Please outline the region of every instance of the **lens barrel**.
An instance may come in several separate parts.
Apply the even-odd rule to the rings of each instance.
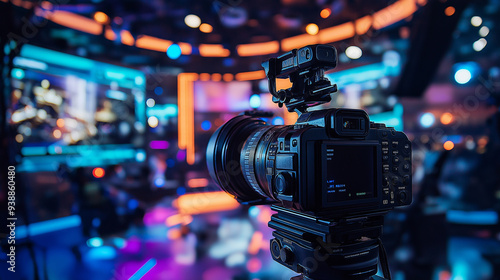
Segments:
[[[240,203],[259,203],[274,200],[273,193],[266,179],[266,157],[271,147],[277,143],[277,138],[281,131],[287,128],[286,126],[274,126],[268,125],[261,119],[244,115],[240,115],[230,120],[216,131],[212,136],[209,142],[207,150],[207,165],[211,176],[218,185],[225,191],[236,198]]]

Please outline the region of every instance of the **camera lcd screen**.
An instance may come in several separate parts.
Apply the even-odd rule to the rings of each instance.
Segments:
[[[375,180],[376,166],[375,162],[376,156],[376,150],[375,146],[369,145],[326,145],[326,175],[324,187],[324,192],[327,197],[327,202],[339,202],[371,198],[376,197],[375,188],[376,184]]]

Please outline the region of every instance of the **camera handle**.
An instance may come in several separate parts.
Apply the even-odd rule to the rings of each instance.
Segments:
[[[367,216],[336,220],[324,219],[274,205],[270,208],[278,213],[273,214],[268,225],[274,230],[270,248],[272,257],[275,261],[296,272],[302,274],[295,279],[314,280],[391,280],[386,254],[382,243],[379,238],[382,232],[383,218],[383,213],[371,214]],[[384,278],[376,276],[379,260],[383,271]]]

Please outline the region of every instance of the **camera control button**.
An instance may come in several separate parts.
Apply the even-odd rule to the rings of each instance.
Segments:
[[[383,155],[382,158],[383,161],[386,162],[389,160],[389,156],[387,155]]]
[[[406,174],[403,178],[403,184],[407,185],[409,183],[410,179],[411,178],[407,175]]]
[[[291,249],[287,247],[283,247],[280,251],[280,257],[281,261],[287,264],[292,264],[294,260],[294,254]]]
[[[275,182],[275,184],[277,193],[282,194],[286,194],[290,192],[291,187],[293,184],[293,177],[287,172],[282,172],[276,177]]]
[[[405,171],[409,171],[410,169],[410,163],[408,162],[404,162],[403,167],[403,168]]]
[[[383,167],[383,172],[389,172],[389,165],[388,164],[384,164]]]
[[[396,155],[394,158],[393,156],[393,163],[395,164],[399,163],[399,159]]]
[[[401,203],[404,203],[407,199],[407,195],[405,191],[401,191],[400,193],[399,191],[398,198]]]

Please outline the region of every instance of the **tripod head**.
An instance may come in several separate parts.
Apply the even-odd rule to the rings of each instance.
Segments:
[[[379,238],[382,233],[383,213],[373,213],[367,216],[363,216],[337,219],[326,219],[273,205],[271,209],[278,212],[272,216],[268,226],[274,230],[270,248],[273,259],[288,268],[302,275],[302,279],[313,280],[353,280],[384,279],[375,276],[380,261],[382,270],[386,279],[391,279],[384,248]]]
[[[299,115],[307,111],[307,108],[330,102],[332,93],[337,91],[337,86],[324,77],[325,71],[335,68],[337,63],[337,52],[335,47],[327,45],[311,45],[299,49],[295,49],[276,58],[272,58],[262,63],[264,69],[269,82],[269,90],[273,97],[273,102],[278,103],[279,107],[285,105],[290,112],[296,111]],[[276,91],[276,78],[284,79],[289,78],[293,85],[288,89]]]

